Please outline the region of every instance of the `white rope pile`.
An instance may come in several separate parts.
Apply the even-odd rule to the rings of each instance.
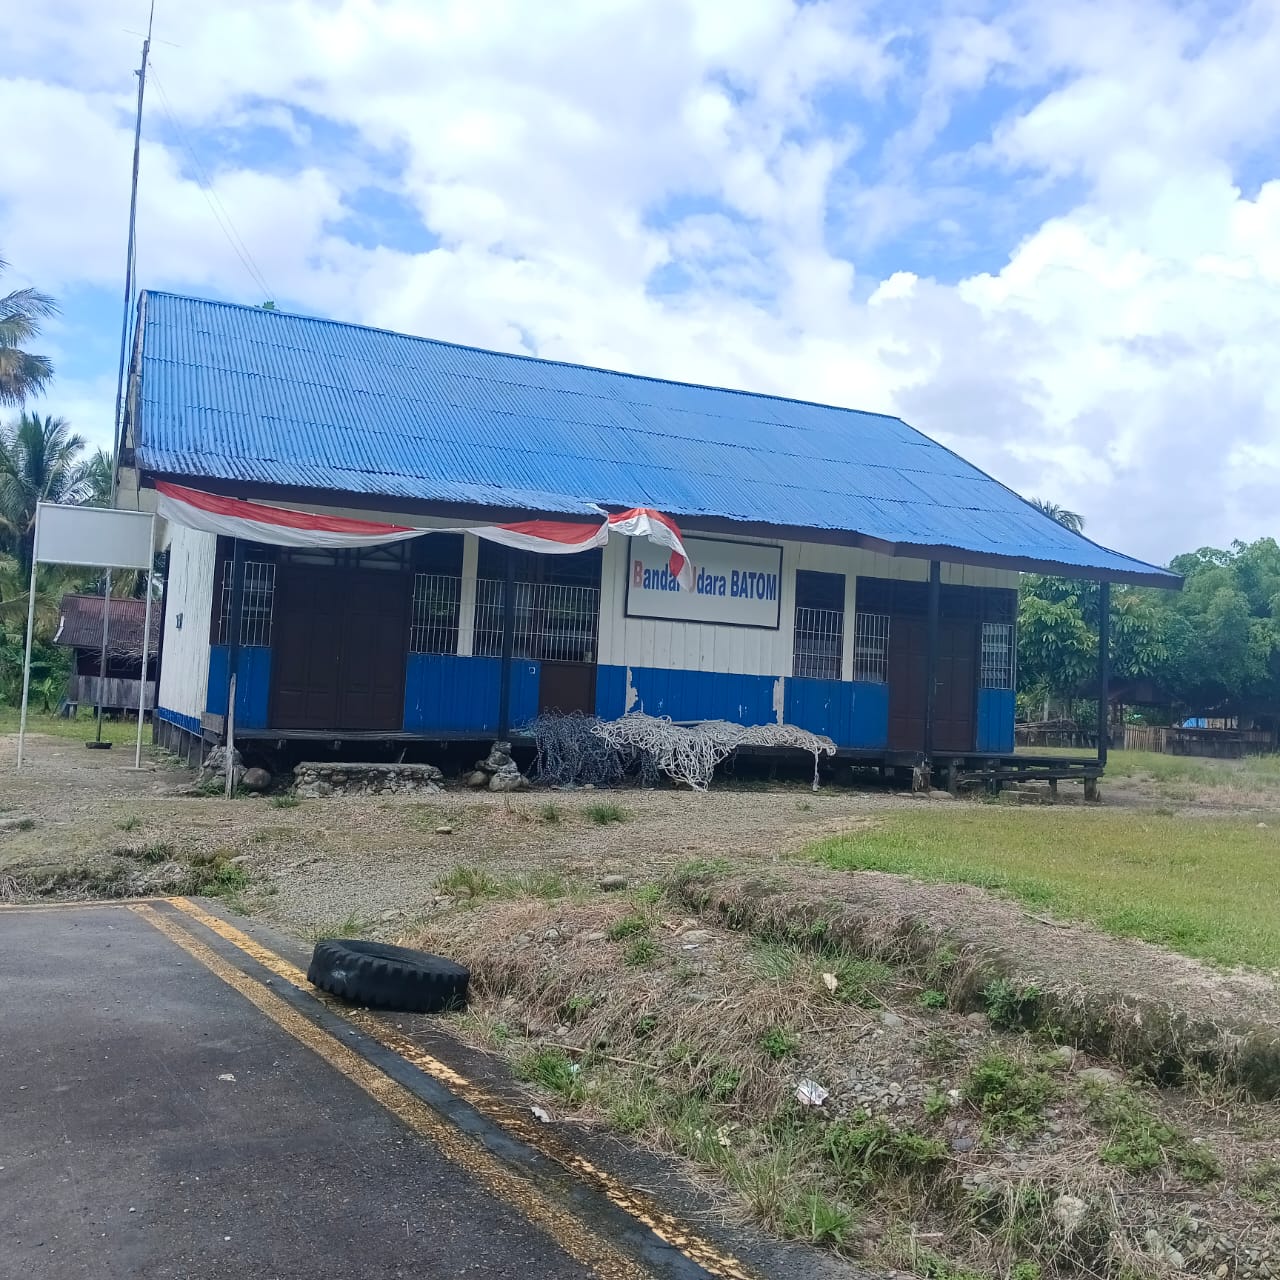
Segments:
[[[807,751],[814,756],[813,790],[818,790],[820,755],[834,755],[836,747],[832,739],[785,724],[743,726],[723,721],[710,721],[686,726],[674,724],[669,718],[630,713],[619,720],[595,723],[591,732],[618,753],[638,753],[649,758],[661,773],[698,791],[707,791],[717,766],[741,746],[790,747]]]

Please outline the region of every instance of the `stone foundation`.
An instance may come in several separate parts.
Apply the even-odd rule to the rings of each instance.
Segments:
[[[294,768],[294,793],[302,797],[320,797],[335,793],[360,794],[426,793],[438,791],[444,779],[440,769],[428,764],[379,764],[302,762]]]

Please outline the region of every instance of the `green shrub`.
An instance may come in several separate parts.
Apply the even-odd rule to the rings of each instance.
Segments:
[[[1048,1075],[1000,1052],[990,1052],[973,1066],[963,1087],[962,1094],[983,1116],[988,1132],[1028,1134],[1038,1129],[1043,1121],[1043,1107],[1057,1093],[1054,1083]]]
[[[775,1026],[762,1033],[759,1039],[759,1046],[765,1054],[776,1061],[785,1058],[794,1052],[799,1046],[799,1040],[789,1031],[785,1027]]]
[[[632,938],[624,953],[625,962],[632,967],[644,967],[652,963],[658,954],[658,947],[652,937],[642,934]]]
[[[627,817],[626,811],[618,804],[611,802],[596,802],[585,807],[584,814],[594,823],[598,825],[605,825],[624,822]]]
[[[633,913],[619,918],[609,925],[605,933],[610,941],[619,941],[624,939],[641,935],[647,935],[651,929],[651,922],[647,916]]]
[[[856,1123],[837,1121],[828,1126],[823,1138],[823,1151],[843,1180],[863,1185],[876,1180],[892,1180],[918,1185],[933,1179],[949,1157],[943,1142],[906,1129],[896,1129],[881,1117]]]
[[[581,1070],[562,1049],[554,1047],[543,1047],[529,1052],[517,1061],[515,1068],[516,1076],[523,1081],[537,1083],[561,1096],[565,1101],[576,1105],[584,1099],[585,1093]]]

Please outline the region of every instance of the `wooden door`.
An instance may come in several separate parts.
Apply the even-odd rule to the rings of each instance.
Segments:
[[[935,751],[973,751],[976,745],[977,623],[969,619],[943,619],[939,627],[939,648],[935,687],[934,746]],[[891,750],[923,752],[925,736],[927,637],[927,620],[921,616],[895,615],[891,618],[888,661],[889,709],[888,745]]]
[[[276,591],[272,665],[271,726],[275,728],[347,731],[399,730],[402,726],[410,583],[403,573],[283,565],[280,570]]]
[[[597,667],[595,663],[542,661],[540,670],[539,689],[539,711],[582,712],[594,715],[595,709]]]
[[[934,734],[935,751],[973,751],[976,745],[977,655],[978,634],[976,621],[968,619],[944,619],[940,623]]]

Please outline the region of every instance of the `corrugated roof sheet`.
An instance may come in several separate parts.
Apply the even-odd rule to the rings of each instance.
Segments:
[[[97,650],[101,648],[103,596],[77,593],[65,593],[60,603],[60,616],[53,642],[67,647]],[[108,649],[110,653],[141,657],[145,619],[145,606],[142,600],[111,596],[108,617]],[[152,657],[158,652],[160,622],[159,603],[153,602],[148,649]]]
[[[144,305],[139,461],[146,472],[339,491],[363,495],[583,514],[596,504],[655,507],[669,514],[858,533],[904,546],[941,547],[1109,573],[1159,575],[1165,571],[1100,547],[1045,517],[1006,488],[897,418],[771,396],[672,382],[490,351],[276,311],[149,292]]]

